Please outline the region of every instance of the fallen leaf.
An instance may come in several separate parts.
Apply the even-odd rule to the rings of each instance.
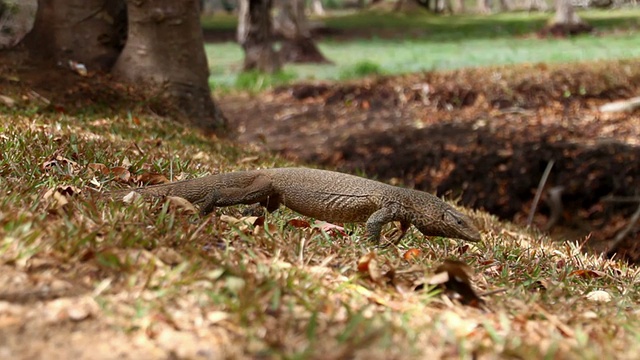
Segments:
[[[3,104],[8,107],[12,107],[14,106],[16,101],[10,97],[4,95],[0,95],[0,103]]]
[[[89,163],[88,168],[93,174],[98,173],[104,175],[109,175],[110,171],[108,167],[106,165],[99,163]]]
[[[170,208],[184,214],[191,215],[197,214],[199,212],[196,208],[192,203],[185,199],[181,197],[173,196],[167,196],[166,198],[170,205]]]
[[[235,217],[228,215],[224,214],[220,216],[220,221],[224,222],[230,225],[234,225],[239,222],[239,219]]]
[[[322,221],[315,221],[312,225],[312,227],[317,228],[325,232],[330,235],[334,236],[336,235],[345,236],[349,236],[344,228],[344,227]]]
[[[47,200],[51,199],[53,201],[50,207],[50,210],[55,210],[60,209],[69,203],[68,197],[70,197],[76,194],[80,193],[80,190],[73,186],[67,185],[65,186],[60,186],[47,190],[43,196],[43,200]]]
[[[259,160],[259,156],[249,156],[251,157],[247,157],[240,159],[238,163],[243,164],[241,163],[256,162],[254,161]]]
[[[123,182],[127,182],[129,181],[131,177],[131,173],[129,172],[127,168],[121,166],[117,166],[112,168],[111,167],[110,173],[114,176],[115,180]]]
[[[422,255],[422,250],[415,248],[413,248],[406,251],[403,256],[404,260],[409,261],[411,261],[415,260]]]
[[[440,315],[440,319],[446,328],[450,330],[456,337],[461,338],[469,336],[479,325],[479,323],[475,321],[467,319],[463,319],[460,315],[453,311],[447,310]]]
[[[211,311],[206,314],[206,318],[211,324],[215,324],[225,320],[229,318],[229,313],[221,311]]]
[[[138,200],[143,198],[143,196],[139,193],[133,190],[126,195],[122,198],[122,201],[127,204],[130,204]]]
[[[377,256],[375,252],[370,252],[363,256],[358,260],[358,264],[357,266],[358,270],[368,275],[371,280],[378,283],[381,281],[386,274],[382,273],[379,262]]]
[[[175,266],[183,262],[183,257],[175,250],[171,248],[165,247],[158,247],[154,252],[155,256],[161,260],[164,264],[171,266]]]
[[[574,276],[588,279],[595,278],[599,278],[605,276],[605,273],[600,271],[583,269],[579,269],[581,270],[575,270],[570,273],[569,276]]]
[[[475,292],[471,284],[472,269],[466,264],[460,261],[454,260],[446,260],[443,264],[437,267],[435,271],[439,281],[445,280],[443,273],[446,273],[446,280],[444,283],[440,282],[440,286],[444,287],[445,292],[448,296],[458,300],[464,305],[478,307],[485,303]],[[436,282],[432,279],[426,283]]]
[[[601,302],[606,303],[611,301],[612,300],[612,296],[607,292],[602,290],[596,290],[587,294],[586,297],[589,300],[595,302]]]
[[[153,173],[144,173],[136,177],[136,182],[142,183],[146,185],[155,185],[169,183],[170,181],[163,174]]]
[[[47,171],[55,167],[62,169],[67,168],[73,171],[78,168],[78,164],[74,161],[59,155],[55,155],[49,160],[44,162],[41,166],[44,171]]]
[[[305,220],[301,219],[291,219],[286,223],[289,225],[296,228],[308,228],[311,226],[309,222]]]

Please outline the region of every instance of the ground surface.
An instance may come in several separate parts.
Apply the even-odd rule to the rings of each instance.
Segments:
[[[522,66],[362,80],[344,84],[298,84],[255,95],[218,93],[216,100],[238,128],[231,140],[210,138],[157,116],[162,104],[142,102],[134,89],[97,77],[81,77],[66,70],[18,70],[2,61],[0,120],[0,297],[0,358],[183,359],[294,358],[353,359],[638,358],[640,353],[639,271],[635,266],[587,254],[579,244],[588,243],[607,251],[608,240],[627,224],[637,202],[610,201],[609,195],[635,198],[638,187],[638,113],[606,115],[595,110],[603,102],[637,96],[640,79],[638,61],[586,65]],[[238,221],[242,208],[220,209],[205,219],[168,203],[120,204],[98,195],[108,190],[133,185],[137,175],[161,173],[172,179],[257,167],[293,165],[263,150],[267,149],[294,160],[311,162],[435,192],[523,224],[543,170],[552,159],[555,163],[545,188],[564,187],[561,216],[551,233],[574,242],[552,243],[538,231],[526,231],[480,211],[470,212],[484,235],[483,242],[475,244],[422,236],[412,230],[400,246],[374,250],[361,240],[363,226],[324,232],[284,209],[250,225]],[[474,307],[426,290],[444,258],[468,264],[470,283],[483,298],[482,306]],[[548,226],[550,213],[545,191],[533,222],[540,227]],[[632,260],[637,259],[633,229],[620,249]]]

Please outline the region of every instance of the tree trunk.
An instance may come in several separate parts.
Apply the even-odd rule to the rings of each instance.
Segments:
[[[33,30],[22,40],[28,50],[31,59],[52,64],[66,64],[70,61],[82,63],[90,70],[108,71],[113,65],[122,47],[126,33],[126,9],[124,0],[39,0]]]
[[[541,32],[542,35],[546,35],[550,34],[554,36],[561,36],[576,35],[581,33],[590,32],[593,28],[581,19],[575,11],[570,1],[571,0],[556,0],[556,13],[550,24],[545,27]]]
[[[116,77],[122,80],[137,84],[148,84],[156,88],[161,85],[161,93],[172,107],[177,110],[195,125],[208,131],[216,131],[226,126],[226,120],[212,100],[208,83],[208,66],[204,51],[202,31],[200,27],[198,0],[127,0],[129,24],[128,39],[120,57],[114,67],[113,72]]]
[[[464,13],[465,11],[465,7],[464,0],[453,0],[453,11],[458,14],[460,13]]]
[[[18,44],[31,30],[35,19],[35,15],[37,11],[37,0],[4,0],[0,0],[0,49],[10,48]]]
[[[477,9],[478,13],[484,14],[488,14],[491,13],[490,0],[478,0],[477,3]]]
[[[325,11],[322,3],[321,0],[312,0],[312,10],[313,14],[320,16],[324,16],[325,15]],[[359,7],[362,8],[361,4],[362,0],[358,0]]]
[[[500,0],[499,2],[501,11],[504,12],[510,11],[513,7],[513,5],[510,0]]]
[[[572,4],[571,4],[570,0],[556,0],[556,11],[553,23],[558,24],[562,24],[566,25],[577,24],[582,23],[582,21],[575,11]]]
[[[301,0],[278,0],[278,12],[275,18],[274,28],[275,32],[281,35],[284,39],[280,52],[282,60],[286,62],[303,63],[330,63],[320,51],[313,40],[308,26],[308,22],[304,12],[304,2]]]
[[[545,0],[527,0],[528,2],[528,6],[527,4],[528,11],[535,11],[533,10],[542,11],[546,11],[549,9],[548,5]]]
[[[244,66],[245,71],[254,69],[261,72],[272,73],[279,71],[281,68],[281,63],[277,53],[274,48],[272,36],[271,11],[272,5],[271,0],[239,0],[239,22],[237,30],[238,41],[241,45],[245,53]]]

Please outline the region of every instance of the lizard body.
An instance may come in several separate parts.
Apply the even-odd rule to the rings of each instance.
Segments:
[[[400,221],[402,229],[401,238],[412,223],[423,235],[451,237],[470,241],[481,241],[481,235],[470,219],[434,195],[420,191],[398,187],[356,176],[332,171],[303,168],[274,168],[224,173],[171,183],[138,188],[133,190],[143,195],[155,197],[178,196],[200,206],[201,213],[207,214],[215,208],[240,204],[250,204],[259,203],[270,212],[278,209],[281,204],[303,215],[330,222],[366,222],[366,233],[370,241],[379,242],[381,230],[384,224],[394,221]],[[112,194],[116,199],[120,199],[130,191],[119,191]]]

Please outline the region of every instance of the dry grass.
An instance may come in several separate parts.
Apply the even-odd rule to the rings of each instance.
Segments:
[[[362,358],[383,359],[440,358],[640,358],[638,268],[582,253],[579,243],[551,244],[541,235],[514,227],[484,213],[474,212],[486,240],[476,245],[439,238],[426,239],[412,232],[398,248],[376,249],[380,262],[400,275],[407,269],[415,278],[430,274],[443,259],[454,258],[469,264],[476,272],[472,282],[479,293],[505,289],[486,298],[486,310],[459,305],[431,290],[409,291],[392,281],[374,281],[357,270],[357,260],[371,250],[371,245],[359,241],[363,226],[351,226],[347,235],[327,234],[312,228],[293,227],[287,222],[298,215],[283,209],[267,216],[265,227],[235,223],[221,214],[240,218],[241,207],[218,209],[210,218],[188,215],[165,203],[125,205],[100,196],[103,191],[120,187],[113,174],[101,174],[96,163],[112,169],[122,165],[133,174],[151,172],[195,176],[212,172],[286,165],[282,161],[217,139],[209,139],[165,121],[148,117],[40,115],[28,107],[0,115],[0,276],[0,358],[190,358],[316,358],[329,359]],[[421,247],[422,255],[411,261],[402,260],[405,250]],[[593,299],[594,290],[603,297]]]

